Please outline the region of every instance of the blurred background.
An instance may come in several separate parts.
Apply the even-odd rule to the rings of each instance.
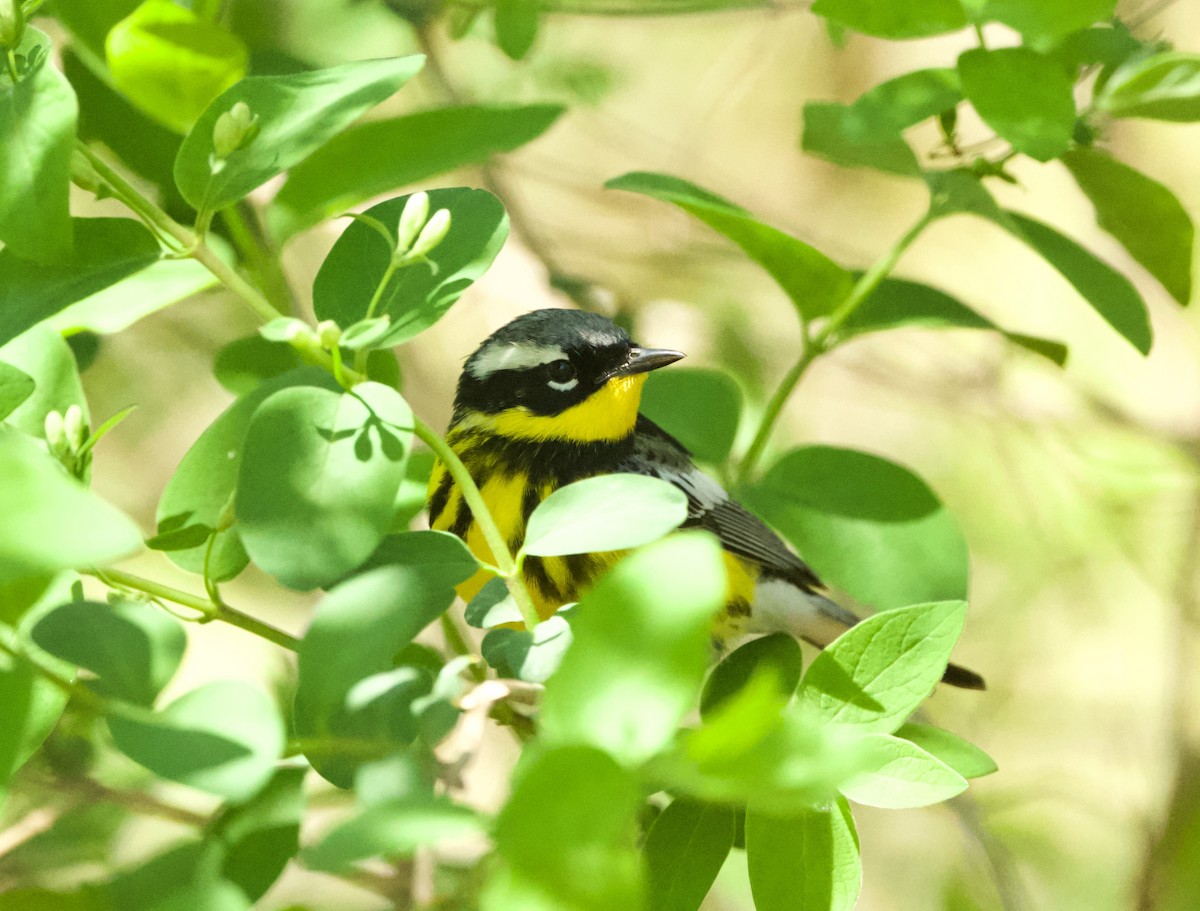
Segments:
[[[1000,201],[1059,227],[1133,276],[1151,310],[1156,344],[1146,359],[1113,333],[1058,275],[992,224],[964,217],[940,221],[904,256],[895,274],[936,284],[1011,330],[1061,340],[1071,347],[1065,370],[980,332],[905,329],[863,337],[818,362],[791,399],[776,432],[777,448],[816,441],[861,448],[909,466],[932,486],[960,522],[972,552],[971,613],[957,658],[988,677],[987,693],[939,692],[927,706],[930,719],[986,748],[1001,768],[951,804],[913,812],[857,809],[865,871],[862,911],[1149,908],[1152,883],[1169,867],[1194,870],[1194,888],[1157,907],[1200,908],[1200,367],[1200,325],[1195,310],[1182,310],[1095,224],[1091,207],[1061,167],[1020,160]],[[570,109],[543,138],[487,167],[448,174],[428,186],[483,185],[503,198],[514,230],[496,265],[433,330],[399,352],[406,396],[422,418],[444,427],[462,361],[486,335],[520,312],[579,300],[629,320],[639,341],[687,350],[690,364],[718,366],[739,378],[749,400],[746,428],[799,349],[793,306],[767,276],[716,235],[670,206],[601,188],[605,180],[635,169],[672,173],[720,193],[854,268],[869,265],[922,213],[927,192],[915,182],[835,166],[799,152],[800,112],[805,100],[852,100],[871,86],[912,69],[952,64],[970,36],[892,43],[854,35],[838,48],[806,4],[778,0],[727,11],[661,16],[556,13],[545,17],[533,53],[516,65],[497,51],[483,22],[457,41],[436,26],[418,30],[377,0],[259,0],[234,4],[237,31],[312,65],[421,51],[431,57],[425,71],[376,116],[459,101],[564,101]],[[94,414],[107,415],[137,400],[138,410],[97,452],[95,486],[150,531],[158,495],[193,440],[232,400],[210,373],[215,350],[254,329],[254,321],[224,294],[209,291],[106,339],[84,378]],[[0,858],[0,884],[30,877],[57,888],[88,878],[111,848],[119,862],[146,858],[179,835],[179,822],[150,816],[131,821],[83,794],[70,813]],[[1173,189],[1193,216],[1200,216],[1200,125],[1118,121],[1101,144]],[[190,626],[191,645],[177,692],[210,677],[245,676],[279,686],[286,672],[275,652],[238,630]],[[386,908],[389,899],[293,868],[257,907]],[[1139,0],[1121,5],[1122,17],[1186,50],[1200,51],[1200,2]],[[252,570],[224,589],[230,601],[293,631],[303,630],[311,599],[285,593]],[[344,223],[334,222],[295,238],[285,250],[286,271],[296,296],[307,302],[318,265]],[[514,754],[501,736],[469,776],[485,805],[503,788]],[[750,908],[743,854],[735,851],[705,908]],[[130,568],[187,588],[198,584],[155,554]],[[114,790],[140,779],[128,763],[106,771]],[[936,146],[933,132],[913,137],[918,151]],[[173,803],[203,800],[180,787]]]

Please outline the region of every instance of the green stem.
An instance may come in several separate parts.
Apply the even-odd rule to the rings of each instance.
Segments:
[[[90,575],[116,586],[140,592],[194,609],[207,620],[218,620],[237,627],[291,651],[296,651],[300,641],[288,633],[223,603],[215,603],[207,598],[195,595],[124,571],[113,569],[87,571]]]
[[[15,54],[12,48],[8,48],[6,56],[8,68],[14,86],[19,82],[20,76]]]
[[[446,441],[417,417],[415,421],[415,433],[433,452],[446,468],[460,489],[461,493],[482,533],[508,589],[519,609],[527,629],[533,630],[541,620],[525,585],[515,561],[478,488],[466,467]]]
[[[369,320],[373,318],[387,286],[400,266],[400,261],[397,255],[393,253],[370,301],[363,320]],[[358,372],[365,372],[369,350],[364,348],[356,352],[354,368]]]
[[[813,361],[833,347],[831,341],[846,321],[870,296],[893,269],[902,255],[918,236],[937,217],[931,208],[878,260],[861,276],[844,299],[830,315],[821,330],[806,339],[801,356],[785,376],[767,403],[755,435],[739,467],[737,475],[739,483],[745,483],[751,476],[765,449],[782,408]]]
[[[454,617],[447,612],[441,615],[440,624],[446,644],[456,656],[464,656],[475,657],[476,653],[468,644]],[[481,682],[487,678],[487,671],[477,663],[471,665],[469,672],[476,682]]]
[[[252,228],[247,214],[248,204],[244,201],[222,209],[220,215],[236,247],[244,260],[250,264],[267,297],[278,310],[285,313],[295,312],[296,307],[293,292],[280,265],[278,251],[272,240],[262,228]]]

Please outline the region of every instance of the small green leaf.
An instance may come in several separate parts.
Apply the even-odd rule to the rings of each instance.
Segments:
[[[69,305],[95,294],[160,259],[160,247],[151,234],[135,220],[117,218],[74,219],[75,252],[68,260],[50,265],[44,265],[17,258],[15,250],[10,247],[0,251],[0,344],[7,342],[36,324],[58,313]]]
[[[89,420],[89,412],[79,376],[76,359],[71,349],[60,335],[41,325],[23,333],[0,349],[0,359],[37,379],[34,393],[8,415],[5,424],[36,438],[44,437],[46,415],[51,409],[63,414],[73,405],[79,406],[86,423]]]
[[[751,889],[757,911],[853,911],[861,888],[862,872],[857,833],[849,805],[840,797],[833,806],[825,809],[815,808],[787,816],[774,816],[759,812],[748,812],[746,822],[747,857]]]
[[[966,790],[967,780],[948,765],[911,742],[885,734],[868,734],[864,743],[869,766],[841,786],[842,793],[851,800],[864,805],[893,809],[923,807],[946,800]]]
[[[396,271],[377,302],[376,315],[388,314],[393,328],[378,345],[395,345],[410,339],[436,323],[471,284],[489,268],[508,235],[508,218],[501,203],[487,191],[460,188],[429,191],[430,210],[448,209],[452,218],[449,235],[427,256],[428,262],[414,262]],[[319,319],[330,319],[347,326],[363,318],[389,265],[392,253],[369,225],[354,221],[342,233],[321,266],[313,286],[314,308]],[[409,196],[403,196],[375,205],[365,213],[394,231]]]
[[[825,648],[809,668],[798,690],[799,701],[826,721],[853,726],[867,732],[888,733],[895,730],[933,690],[941,678],[965,622],[966,604],[958,600],[892,609],[863,620]]]
[[[962,90],[957,72],[950,68],[931,68],[910,72],[877,85],[858,98],[851,106],[878,129],[901,132],[922,121],[955,107],[962,99]]]
[[[252,394],[264,381],[303,367],[303,362],[296,350],[287,345],[271,341],[257,334],[232,341],[222,347],[215,356],[213,367],[214,376],[228,391],[240,396]]]
[[[1170,189],[1144,174],[1097,150],[1077,148],[1063,156],[1063,162],[1094,206],[1099,226],[1117,239],[1133,257],[1149,271],[1180,304],[1186,305],[1191,298],[1194,230],[1191,218]]]
[[[925,483],[900,465],[867,453],[825,446],[808,446],[787,452],[760,481],[743,492],[748,505],[786,536],[821,578],[863,602],[880,609],[926,601],[966,597],[969,552],[959,527]]]
[[[151,717],[143,719],[114,714],[106,718],[115,743],[127,756],[157,775],[235,801],[245,801],[258,792],[270,778],[283,749],[285,737],[284,726],[276,706],[261,689],[241,681],[219,681],[191,690]]]
[[[9,364],[0,361],[0,421],[5,419],[34,393],[36,386],[34,379],[24,372]]]
[[[569,484],[557,489],[542,501],[529,517],[521,553],[538,556],[554,556],[611,551],[641,546],[662,537],[682,524],[687,519],[687,498],[683,491],[674,485],[654,477],[630,474],[606,474]]]
[[[390,319],[386,316],[358,321],[347,328],[339,340],[339,344],[342,348],[354,351],[372,348],[382,339],[388,331]]]
[[[68,211],[69,179],[78,108],[76,98],[69,84],[51,62],[53,48],[48,35],[30,26],[14,53],[25,60],[27,69],[14,87],[6,65],[0,71],[0,169],[0,239],[5,245],[4,259],[22,258],[53,263],[69,257],[72,247],[72,222]],[[10,282],[0,270],[0,288],[7,289]],[[11,305],[0,303],[0,312],[7,311]]]
[[[1115,117],[1153,119],[1178,122],[1192,122],[1200,119],[1200,54],[1170,51],[1148,57],[1135,58],[1119,68],[1107,81],[1095,101],[1095,107]]]
[[[573,621],[574,642],[547,687],[541,714],[541,735],[548,744],[595,744],[625,762],[637,763],[654,754],[669,741],[680,718],[692,704],[704,673],[712,619],[724,599],[725,579],[719,547],[709,535],[695,532],[678,534],[630,556],[599,581],[578,606],[578,618]]]
[[[268,220],[277,238],[285,239],[374,196],[468,165],[484,162],[492,156],[518,148],[544,133],[564,111],[555,105],[501,106],[464,105],[430,110],[355,126],[332,139],[289,172],[287,182],[273,201]]]
[[[248,426],[237,488],[236,510],[243,546],[257,565],[289,587],[307,591],[334,582],[364,562],[386,536],[392,517],[392,504],[402,479],[412,432],[412,412],[396,391],[376,383],[363,383],[343,395],[312,387],[292,387],[275,392],[256,409]]]
[[[995,761],[981,749],[949,732],[930,725],[914,723],[906,723],[896,730],[895,735],[913,743],[943,762],[964,778],[968,779],[982,777],[993,773],[998,770]]]
[[[647,907],[660,911],[698,911],[732,847],[734,838],[734,811],[731,807],[702,804],[685,799],[676,799],[658,816],[647,834],[642,849],[647,871]]]
[[[984,0],[981,10],[977,18],[981,21],[994,21],[1003,23],[1018,31],[1031,43],[1053,40],[1091,25],[1112,18],[1117,4],[1116,0]]]
[[[1075,112],[1072,78],[1049,58],[1024,46],[994,50],[974,49],[961,54],[957,63],[964,93],[984,121],[1018,150],[1040,161],[1047,161],[1062,154],[1070,145],[1075,125]]]
[[[486,629],[508,623],[522,623],[522,616],[503,579],[494,578],[489,580],[467,605],[465,611],[465,620],[470,626],[481,629]]]
[[[967,26],[967,18],[960,0],[890,0],[884,3],[873,0],[816,0],[812,7],[812,12],[848,29],[879,37],[894,39],[920,38],[955,31]]]
[[[211,102],[182,142],[175,164],[175,180],[183,196],[196,208],[214,212],[242,198],[275,175],[298,164],[369,109],[397,92],[422,66],[425,58],[418,56],[360,61],[326,69],[281,76],[253,76],[242,80]],[[214,166],[213,131],[218,118],[242,102],[259,121],[258,135]]]
[[[882,128],[854,106],[828,102],[809,102],[804,105],[802,147],[805,152],[818,156],[844,167],[865,167],[902,176],[915,176],[920,173],[920,166],[910,147],[899,132]]]
[[[241,39],[214,23],[202,21],[191,11],[168,0],[146,0],[127,17],[113,27],[105,41],[105,55],[114,85],[142,110],[167,127],[179,133],[186,132],[214,99],[245,75],[249,54]]]
[[[537,0],[495,0],[495,27],[497,44],[504,53],[513,60],[521,60],[528,53],[537,36],[540,9]]]
[[[790,698],[801,680],[803,659],[799,644],[792,636],[784,633],[776,633],[753,640],[739,647],[723,659],[712,671],[705,683],[700,702],[701,716],[707,716],[746,686],[753,675],[770,673],[783,702]]]
[[[380,566],[400,565],[420,567],[426,574],[434,574],[448,586],[455,586],[469,578],[479,570],[479,563],[463,541],[449,532],[422,530],[413,532],[407,531],[387,536],[358,571],[362,572]]]
[[[76,601],[58,606],[40,619],[31,631],[32,640],[49,654],[93,672],[99,678],[91,686],[100,694],[149,707],[175,673],[182,659],[187,639],[180,622],[161,610],[141,602],[121,602],[110,604]]]
[[[106,565],[137,552],[141,547],[141,535],[131,520],[65,473],[44,450],[27,437],[7,429],[0,429],[0,476],[6,480],[0,487],[0,514],[6,518],[0,528],[0,582],[8,582],[67,569]]]
[[[541,622],[532,631],[505,628],[493,629],[484,637],[480,650],[485,659],[500,675],[543,684],[560,668],[565,654],[573,642],[573,630],[561,612]]]
[[[852,275],[815,248],[792,236],[762,223],[732,203],[686,181],[665,175],[642,172],[633,172],[606,182],[605,187],[640,193],[678,206],[726,237],[742,249],[749,258],[764,268],[787,294],[803,318],[808,319],[828,314],[847,296],[853,284]]]
[[[475,811],[442,798],[431,798],[423,801],[388,801],[376,804],[332,829],[321,841],[303,852],[303,860],[310,869],[339,873],[348,871],[355,862],[373,857],[388,859],[410,856],[419,848],[434,845],[443,840],[463,838],[480,835],[483,823]]]

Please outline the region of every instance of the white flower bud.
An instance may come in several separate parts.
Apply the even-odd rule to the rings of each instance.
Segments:
[[[318,338],[322,347],[327,349],[331,349],[337,345],[341,337],[341,329],[334,320],[326,320],[319,323],[316,328]]]
[[[55,410],[51,410],[46,414],[44,422],[44,435],[51,451],[56,454],[63,452],[67,449],[67,438],[62,414]]]
[[[397,231],[398,251],[407,251],[427,220],[429,208],[429,197],[427,193],[422,191],[413,194],[408,198],[399,220]]]
[[[446,209],[438,209],[426,224],[410,250],[409,255],[413,257],[425,256],[434,250],[446,237],[451,227],[451,212]]]
[[[68,408],[63,419],[64,431],[66,439],[71,451],[76,452],[82,447],[87,437],[87,429],[80,406],[72,403]]]
[[[245,102],[239,101],[218,117],[213,129],[213,158],[221,162],[234,152],[244,147],[254,140],[259,130],[258,119]]]

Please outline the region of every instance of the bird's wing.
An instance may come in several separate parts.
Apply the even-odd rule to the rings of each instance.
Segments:
[[[699,527],[713,532],[727,551],[760,565],[765,571],[809,590],[823,588],[822,583],[810,567],[796,555],[756,516],[737,503],[716,481],[696,467],[687,449],[665,431],[643,416],[638,417],[633,453],[619,470],[659,477],[679,487],[688,497],[688,517],[684,527]]]

